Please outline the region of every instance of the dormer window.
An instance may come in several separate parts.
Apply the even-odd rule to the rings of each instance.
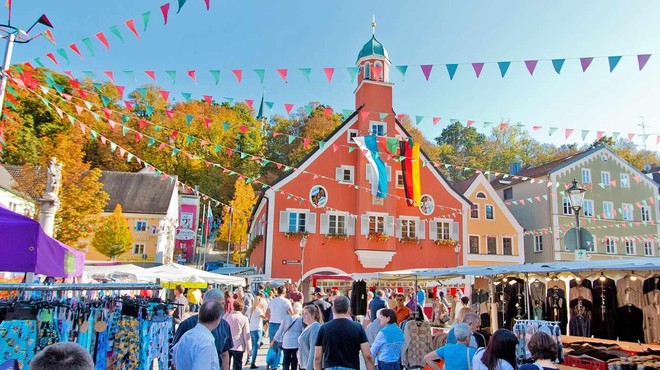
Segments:
[[[371,63],[367,62],[364,65],[364,79],[370,79],[371,77]]]

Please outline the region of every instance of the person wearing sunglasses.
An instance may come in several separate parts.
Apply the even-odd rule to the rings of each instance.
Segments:
[[[395,298],[396,300],[396,305],[394,308],[394,310],[396,314],[397,320],[397,324],[399,324],[410,317],[411,313],[410,309],[405,305],[405,296],[402,294],[396,294]]]

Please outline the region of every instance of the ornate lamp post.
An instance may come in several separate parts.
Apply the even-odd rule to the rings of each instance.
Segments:
[[[581,249],[580,221],[580,217],[579,213],[582,208],[585,194],[586,190],[583,188],[578,186],[575,178],[572,182],[572,186],[567,189],[566,192],[568,194],[570,205],[573,210],[575,215],[576,225],[576,230],[577,236],[576,240],[577,244],[576,250]]]
[[[304,273],[304,252],[307,241],[307,236],[303,235],[300,240],[299,245],[301,249],[301,262],[300,281],[300,286],[302,286],[303,279]]]
[[[454,245],[454,250],[456,254],[457,262],[457,267],[460,266],[460,254],[462,247],[462,246],[458,243]]]

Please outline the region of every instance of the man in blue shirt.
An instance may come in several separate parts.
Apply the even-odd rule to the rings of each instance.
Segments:
[[[219,360],[222,370],[229,370],[229,351],[233,346],[233,342],[229,325],[227,321],[221,318],[219,325],[211,332],[213,336]],[[194,328],[198,323],[198,315],[193,315],[180,323],[174,337],[173,344],[175,344],[180,340],[184,333]],[[206,292],[203,298],[205,302],[212,301],[217,301],[224,312],[224,293],[219,289],[211,289]]]
[[[173,346],[173,359],[177,369],[196,370],[220,370],[219,358],[216,350],[212,331],[216,329],[220,324],[223,307],[217,301],[209,300],[201,306],[198,317],[198,322],[195,327],[189,330],[182,336],[177,344]]]
[[[387,302],[383,298],[385,293],[381,290],[377,290],[374,297],[369,304],[368,308],[370,312],[369,317],[372,323],[377,319],[376,315],[377,311],[383,308],[387,308]]]
[[[464,323],[456,325],[453,329],[457,340],[457,344],[447,344],[440,348],[425,355],[424,360],[433,370],[441,370],[436,363],[435,360],[442,359],[445,361],[443,368],[455,370],[468,370],[472,368],[472,358],[476,352],[476,348],[468,347],[472,332],[469,326]]]

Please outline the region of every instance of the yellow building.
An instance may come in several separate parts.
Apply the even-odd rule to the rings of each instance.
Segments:
[[[467,239],[464,247],[467,253],[466,265],[515,264],[524,264],[523,229],[508,209],[503,203],[492,186],[483,174],[476,174],[466,180],[454,184],[454,188],[460,192],[472,203],[467,220]]]
[[[137,173],[104,171],[99,181],[103,183],[103,190],[109,194],[109,200],[104,209],[103,216],[112,214],[117,204],[121,204],[123,214],[127,218],[134,242],[131,250],[117,257],[116,261],[127,262],[168,263],[172,261],[175,239],[175,234],[178,223],[178,194],[176,183],[168,179],[163,180],[151,173]],[[86,258],[89,261],[106,261],[110,259],[97,251],[89,245]]]

